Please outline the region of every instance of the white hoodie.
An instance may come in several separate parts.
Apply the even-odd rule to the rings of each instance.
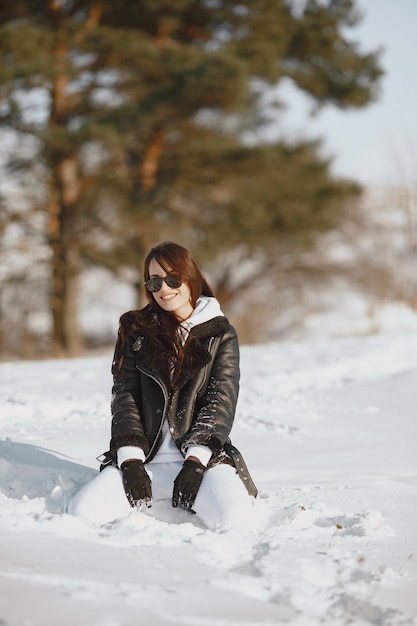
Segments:
[[[179,328],[182,335],[184,344],[192,328],[206,322],[219,316],[223,316],[219,303],[214,297],[202,296],[197,300],[196,306],[190,317],[182,322]],[[152,463],[160,463],[183,462],[183,458],[174,441],[169,431],[168,424],[165,419],[163,426],[162,434],[163,438],[160,448],[154,458],[152,459]],[[145,461],[145,454],[143,450],[136,446],[124,446],[119,448],[117,453],[118,467],[126,460],[135,459]],[[198,445],[188,447],[185,459],[191,456],[197,457],[203,465],[207,466],[209,460],[212,454],[211,449],[206,446]]]

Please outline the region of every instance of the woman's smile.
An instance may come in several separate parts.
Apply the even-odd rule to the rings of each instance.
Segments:
[[[162,281],[161,289],[151,295],[163,310],[171,313],[181,321],[187,319],[192,314],[193,310],[191,303],[191,292],[189,286],[184,282],[177,288],[172,288],[167,285],[165,281]],[[151,259],[149,266],[149,277],[163,277],[167,276],[167,272],[155,259]]]

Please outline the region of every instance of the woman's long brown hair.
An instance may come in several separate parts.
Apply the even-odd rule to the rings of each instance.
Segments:
[[[145,282],[150,278],[149,267],[151,260],[155,259],[166,272],[180,275],[183,282],[187,284],[190,290],[191,307],[195,308],[198,298],[202,295],[214,297],[214,293],[204,277],[197,262],[189,250],[180,245],[173,242],[167,241],[151,249],[146,257],[144,265],[144,278]],[[149,304],[158,311],[158,323],[160,332],[156,333],[158,337],[158,342],[166,355],[166,361],[167,375],[170,371],[172,383],[176,380],[182,368],[187,366],[184,357],[184,352],[180,334],[177,332],[180,321],[171,313],[165,311],[158,305],[150,291],[146,288],[146,293]]]
[[[214,296],[214,294],[203,275],[199,266],[190,251],[178,244],[169,241],[160,244],[150,250],[145,260],[144,267],[144,278],[145,282],[150,278],[149,267],[151,260],[155,259],[167,273],[171,272],[180,275],[184,283],[189,286],[191,293],[191,304],[194,309],[197,300],[201,295]],[[147,297],[150,304],[161,310],[153,298],[152,293],[146,290]]]

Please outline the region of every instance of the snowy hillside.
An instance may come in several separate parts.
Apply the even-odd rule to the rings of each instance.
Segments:
[[[75,360],[3,363],[0,367],[0,626],[197,626],[268,626],[286,624],[293,626],[410,626],[417,623],[417,418],[417,333],[329,341],[259,345],[242,348],[242,387],[232,441],[241,448],[260,491],[259,506],[265,517],[260,529],[217,533],[204,529],[192,515],[158,502],[146,513],[135,511],[127,518],[101,528],[64,514],[67,501],[97,470],[96,456],[107,449],[109,434],[110,368],[111,354]]]

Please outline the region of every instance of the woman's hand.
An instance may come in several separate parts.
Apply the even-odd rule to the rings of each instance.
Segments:
[[[140,507],[144,501],[147,507],[152,507],[152,492],[151,481],[149,476],[142,461],[137,459],[123,461],[121,468],[123,475],[123,484],[126,495],[129,502],[132,507]]]
[[[201,484],[206,468],[196,457],[191,457],[184,462],[183,467],[174,482],[174,486],[172,502],[173,507],[181,506],[187,510],[191,510]]]

